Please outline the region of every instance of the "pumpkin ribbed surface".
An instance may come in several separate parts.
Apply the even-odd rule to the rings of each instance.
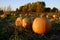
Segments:
[[[36,18],[33,22],[32,28],[35,33],[39,34],[43,34],[49,31],[50,31],[50,27],[51,29],[49,21],[47,19],[43,18]]]
[[[23,31],[24,29],[22,26],[22,18],[20,17],[18,17],[15,22],[16,27],[15,28],[19,31]]]
[[[18,26],[22,26],[22,18],[18,17],[15,22],[15,25]]]
[[[31,23],[31,20],[28,18],[24,18],[22,21],[22,25],[24,28],[29,27],[30,27]]]

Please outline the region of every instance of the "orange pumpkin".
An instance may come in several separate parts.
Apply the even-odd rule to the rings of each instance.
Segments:
[[[40,17],[44,17],[45,15],[43,12],[40,16]]]
[[[22,18],[18,17],[15,22],[15,25],[18,26],[22,26]]]
[[[35,33],[39,34],[43,34],[49,32],[51,28],[51,26],[48,19],[44,18],[36,18],[33,22],[32,28]]]
[[[53,15],[54,20],[56,17],[57,19],[57,15]]]
[[[19,31],[23,31],[24,29],[22,26],[22,18],[20,17],[18,17],[15,22],[16,27],[15,28]]]
[[[0,16],[2,19],[6,18],[6,14],[4,14],[0,15]]]

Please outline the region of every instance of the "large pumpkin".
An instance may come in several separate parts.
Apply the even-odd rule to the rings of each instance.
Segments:
[[[24,18],[22,21],[22,26],[25,28],[30,27],[32,23],[31,19],[29,18]]]
[[[51,26],[48,19],[44,18],[36,18],[33,22],[32,27],[33,31],[38,34],[44,34],[50,31],[51,27]]]

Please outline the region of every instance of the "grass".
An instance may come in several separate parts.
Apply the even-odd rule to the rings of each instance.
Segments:
[[[60,39],[59,37],[60,37],[60,34],[59,34],[60,32],[59,31],[60,31],[60,23],[58,21],[55,21],[54,23],[52,23],[52,28],[53,30],[52,30],[51,31],[43,36],[36,34],[33,31],[29,31],[30,33],[29,33],[24,30],[24,31],[21,32],[18,32],[17,30],[15,30],[15,28],[13,28],[13,26],[10,27],[10,26],[8,26],[8,23],[12,23],[12,22],[15,22],[16,18],[19,17],[18,15],[17,16],[8,15],[5,19],[0,19],[0,40],[57,40]],[[34,20],[36,17],[40,17],[40,15],[36,16],[36,15],[28,15],[28,16],[23,16],[24,19],[25,17],[32,18]],[[49,19],[53,17],[49,17]],[[56,22],[58,22],[57,24]],[[15,27],[15,26],[14,27]],[[58,38],[57,37],[58,37]]]

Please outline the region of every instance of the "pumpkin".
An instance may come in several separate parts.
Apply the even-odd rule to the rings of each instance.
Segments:
[[[45,17],[45,14],[42,13],[40,16],[41,17]]]
[[[6,14],[4,14],[0,15],[0,16],[2,19],[6,18]]]
[[[51,27],[51,26],[48,19],[42,17],[40,18],[35,18],[33,22],[32,27],[33,31],[38,34],[44,34],[50,31]]]
[[[18,26],[22,26],[22,18],[18,17],[15,22],[15,25]]]
[[[32,22],[30,18],[24,18],[22,21],[22,26],[25,28],[29,27],[30,25],[31,27]]]
[[[19,31],[23,31],[24,29],[22,26],[22,17],[18,17],[15,22],[16,27],[15,28]]]
[[[55,20],[57,17],[57,15],[54,14],[53,17]]]
[[[46,15],[46,18],[49,18],[49,15]]]

